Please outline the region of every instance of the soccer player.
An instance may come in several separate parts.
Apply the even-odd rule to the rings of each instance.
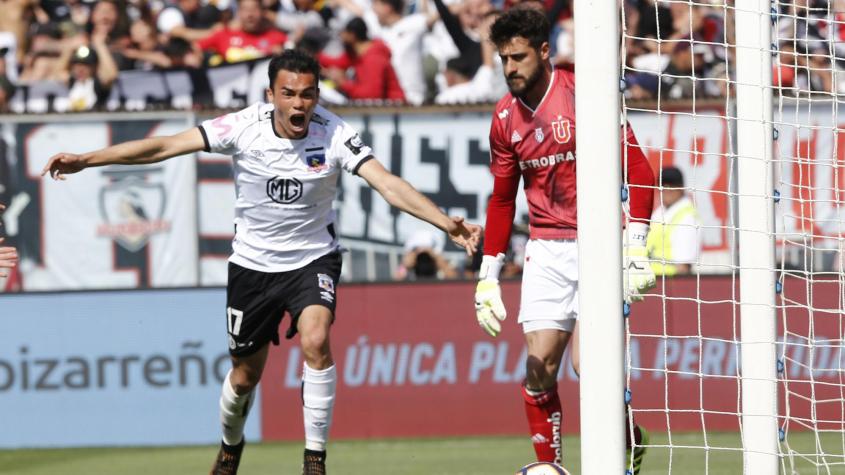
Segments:
[[[501,15],[491,26],[491,39],[497,47],[510,93],[500,100],[493,115],[490,134],[491,170],[495,179],[487,213],[483,257],[475,297],[477,318],[482,328],[493,337],[497,336],[506,315],[498,281],[515,213],[515,199],[522,176],[529,209],[530,238],[526,246],[519,319],[527,344],[526,378],[522,387],[526,413],[538,461],[561,462],[560,425],[562,415],[556,380],[563,354],[575,329],[578,310],[578,274],[576,198],[576,166],[574,74],[568,70],[552,68],[549,59],[549,24],[544,14],[534,9],[514,8]],[[625,293],[628,300],[642,300],[640,293],[654,285],[655,278],[646,259],[645,245],[652,205],[653,174],[629,127],[626,142],[627,175],[630,186],[630,213],[633,221],[628,225],[626,257],[629,268]],[[578,370],[577,337],[572,352],[573,367]],[[639,427],[630,429],[639,445],[642,436]],[[635,453],[635,471],[639,470],[640,453]]]
[[[433,203],[404,180],[387,171],[348,124],[318,104],[319,64],[303,52],[288,50],[272,59],[269,66],[268,104],[257,103],[241,111],[224,115],[174,136],[149,138],[116,145],[96,152],[79,155],[60,153],[51,158],[43,171],[58,179],[88,167],[115,164],[147,164],[202,150],[234,156],[236,191],[236,232],[229,264],[226,316],[232,368],[223,382],[220,409],[223,442],[211,474],[224,475],[236,474],[244,444],[243,427],[268,355],[270,341],[279,344],[278,327],[286,310],[292,317],[286,335],[288,339],[299,333],[303,358],[302,395],[305,432],[304,475],[324,474],[327,437],[331,421],[337,375],[330,347],[329,330],[334,318],[341,261],[332,208],[341,169],[360,176],[394,206],[444,230],[455,243],[474,253],[481,233],[480,226],[464,223],[462,218],[445,216]]]
[[[0,277],[7,277],[9,274],[1,269],[10,269],[14,267],[18,261],[18,257],[16,249],[10,246],[0,246]],[[5,211],[5,206],[0,203],[0,215],[4,209]],[[3,244],[4,238],[0,237],[0,244]],[[2,225],[1,220],[0,225]]]

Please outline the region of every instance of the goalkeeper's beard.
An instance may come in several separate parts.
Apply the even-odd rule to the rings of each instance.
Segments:
[[[519,87],[512,83],[512,79],[516,79],[517,77],[522,78],[522,76],[513,75],[507,79],[507,83],[509,90],[513,96],[524,99],[528,92],[532,90],[536,86],[540,79],[542,74],[542,67],[537,67],[532,74],[524,79],[524,86]]]

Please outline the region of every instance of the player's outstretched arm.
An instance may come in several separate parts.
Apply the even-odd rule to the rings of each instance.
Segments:
[[[367,181],[369,185],[381,194],[389,204],[420,219],[424,220],[448,233],[453,242],[465,249],[470,256],[477,251],[477,246],[480,239],[482,230],[481,226],[465,222],[462,217],[445,215],[433,202],[419,192],[405,180],[389,172],[376,160],[368,160],[358,169],[358,174]]]
[[[153,137],[125,142],[96,151],[83,154],[60,153],[52,156],[40,174],[44,176],[49,172],[54,179],[65,180],[65,175],[78,172],[89,167],[117,164],[134,165],[156,163],[175,156],[196,152],[204,149],[205,143],[202,134],[198,128],[193,128],[172,136]]]

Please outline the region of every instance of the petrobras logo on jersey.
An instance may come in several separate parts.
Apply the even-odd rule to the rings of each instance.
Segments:
[[[520,161],[519,164],[521,170],[530,169],[528,168],[535,169],[552,166],[565,161],[575,161],[576,157],[572,151],[568,151],[565,153],[559,153],[541,157],[537,159],[532,159]]]
[[[267,181],[266,190],[268,197],[275,202],[283,204],[289,204],[298,200],[303,195],[303,184],[296,178],[275,177]]]

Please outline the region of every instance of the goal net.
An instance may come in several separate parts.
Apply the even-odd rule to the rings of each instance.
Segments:
[[[845,473],[845,240],[845,110],[840,114],[840,102],[845,92],[845,0],[623,0],[616,12],[621,23],[621,65],[623,122],[631,125],[657,176],[650,248],[659,283],[642,304],[633,304],[626,319],[625,381],[628,417],[649,431],[644,471],[651,473]]]

